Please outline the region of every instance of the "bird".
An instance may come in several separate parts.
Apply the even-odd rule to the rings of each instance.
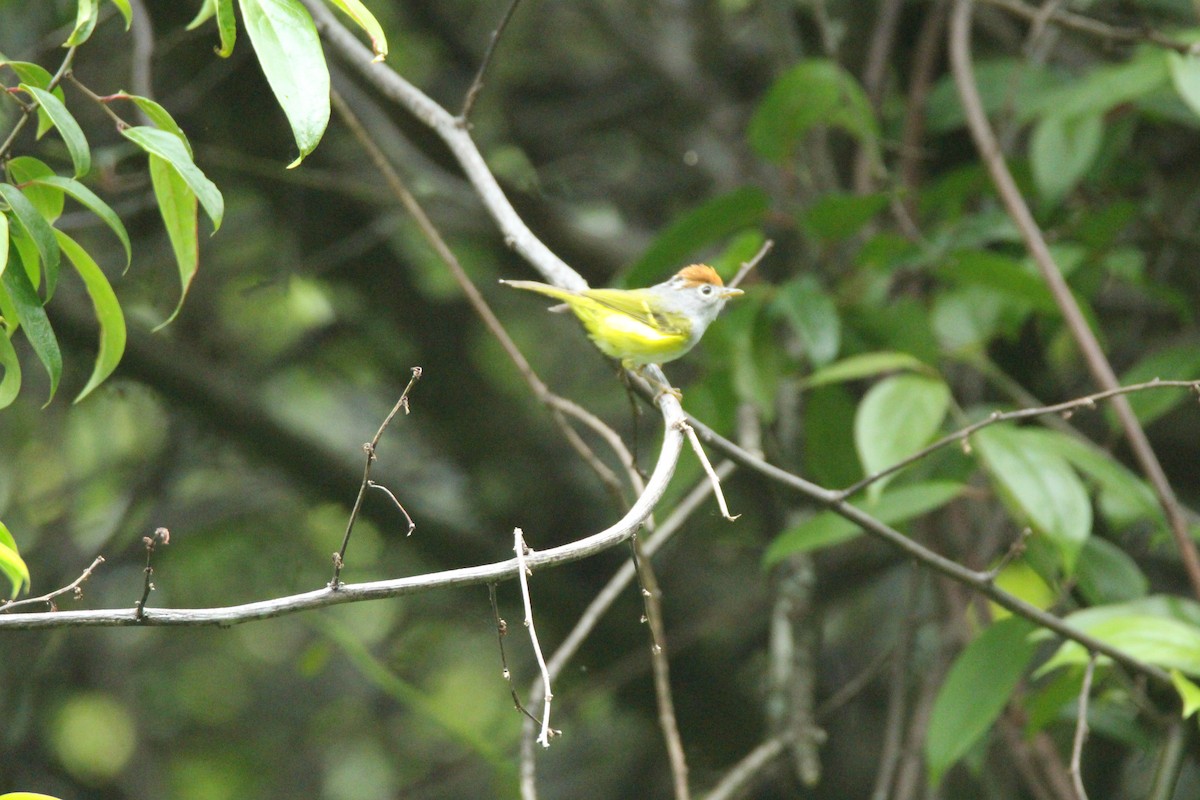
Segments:
[[[683,268],[666,281],[647,288],[633,289],[586,289],[574,291],[534,281],[518,280],[500,280],[502,284],[515,288],[539,293],[561,301],[575,314],[598,349],[605,354],[620,361],[623,367],[640,372],[646,365],[659,365],[679,358],[692,349],[729,300],[742,295],[742,290],[725,286],[715,269],[705,264],[693,264]]]

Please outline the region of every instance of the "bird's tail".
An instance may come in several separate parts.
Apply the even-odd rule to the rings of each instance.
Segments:
[[[534,281],[514,280],[500,280],[500,283],[516,288],[536,292],[556,299],[565,301],[576,296],[576,293],[554,286]]]

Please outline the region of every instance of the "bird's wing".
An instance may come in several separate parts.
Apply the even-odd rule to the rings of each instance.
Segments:
[[[675,336],[686,336],[686,318],[681,314],[671,312],[653,311],[647,301],[649,297],[638,291],[631,291],[608,289],[588,289],[583,294],[598,303],[614,311],[624,314],[664,335]]]

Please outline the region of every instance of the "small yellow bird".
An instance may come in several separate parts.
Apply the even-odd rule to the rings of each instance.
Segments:
[[[626,369],[638,369],[650,364],[661,364],[681,357],[696,344],[728,300],[743,294],[740,289],[726,287],[717,272],[706,264],[693,264],[682,269],[667,281],[647,288],[629,290],[617,289],[589,289],[572,291],[533,281],[505,280],[500,282],[513,287],[536,292],[564,302],[580,320],[592,340],[604,354],[619,359]]]

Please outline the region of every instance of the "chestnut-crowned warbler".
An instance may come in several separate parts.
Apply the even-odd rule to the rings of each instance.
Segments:
[[[695,345],[729,299],[743,294],[740,289],[726,287],[717,272],[710,266],[695,263],[682,269],[667,281],[647,288],[627,290],[619,289],[588,289],[572,291],[533,281],[505,280],[500,282],[516,288],[537,292],[562,301],[575,313],[598,348],[607,355],[620,360],[626,369],[638,369],[650,364],[661,364],[681,357]]]

